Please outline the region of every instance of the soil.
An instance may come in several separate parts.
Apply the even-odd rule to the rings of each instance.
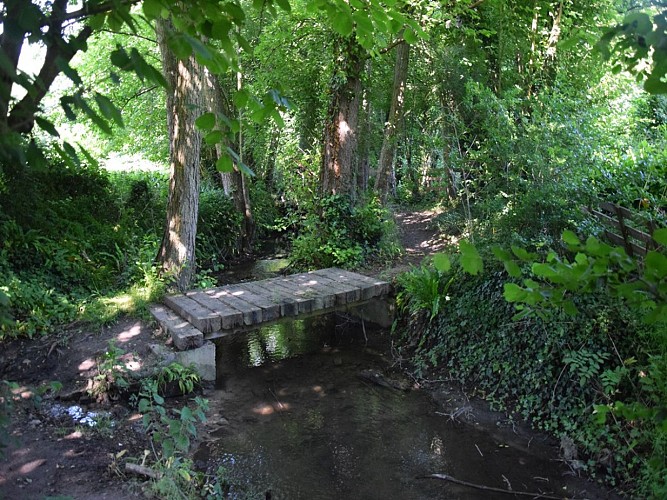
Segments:
[[[126,475],[124,465],[128,457],[141,458],[149,445],[138,414],[126,398],[110,395],[106,397],[91,397],[90,392],[99,382],[99,365],[112,342],[126,354],[121,358],[129,369],[137,371],[151,362],[150,344],[166,342],[152,325],[139,319],[123,317],[111,325],[97,328],[82,324],[69,326],[60,332],[45,338],[25,339],[0,344],[0,380],[15,381],[19,387],[13,391],[15,402],[9,430],[11,444],[3,450],[5,459],[0,460],[0,499],[41,499],[54,497],[80,499],[129,499],[146,497],[144,479]],[[435,211],[399,212],[396,217],[405,251],[403,257],[390,269],[366,271],[387,276],[393,276],[420,263],[425,256],[443,249],[448,242],[440,237],[434,223]],[[440,384],[431,388],[435,398],[442,406],[442,412],[455,420],[469,420],[494,432],[501,432],[518,447],[528,446],[536,435],[525,428],[504,425],[504,415],[491,413],[483,402],[467,400],[459,389]],[[63,413],[62,409],[77,405],[85,412],[96,412],[106,417],[97,419],[97,425],[92,427]],[[560,460],[558,446],[552,443],[539,452]],[[63,387],[58,391],[47,390],[38,396],[40,389],[48,388],[51,381],[58,381]],[[170,404],[183,406],[183,401],[175,397]],[[608,498],[610,494],[602,494],[598,492],[591,497]],[[589,487],[578,490],[594,491],[594,485],[587,483]]]

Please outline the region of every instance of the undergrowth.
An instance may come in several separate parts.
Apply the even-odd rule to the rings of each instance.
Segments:
[[[398,254],[400,250],[397,242],[395,226],[386,209],[382,207],[376,198],[353,206],[348,196],[334,195],[317,201],[310,214],[302,221],[299,233],[293,241],[290,257],[293,266],[297,268],[323,268],[334,267],[355,268],[374,259],[389,260]]]

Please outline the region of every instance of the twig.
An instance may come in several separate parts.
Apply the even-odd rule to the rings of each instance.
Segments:
[[[368,344],[368,337],[366,332],[364,319],[362,313],[361,317],[361,321],[362,329],[364,335],[365,341],[365,346],[369,345]]]
[[[486,491],[490,491],[512,495],[516,495],[529,496],[535,498],[542,498],[556,500],[562,500],[566,497],[560,497],[543,494],[542,493],[528,492],[512,491],[501,488],[491,487],[460,480],[446,474],[440,474],[436,473],[417,477],[417,479],[438,479],[447,481],[464,486]]]
[[[147,467],[132,463],[125,463],[125,471],[128,472],[133,473],[137,475],[148,477],[152,479],[160,479],[161,473],[158,472],[148,467]]]
[[[513,491],[511,484],[507,477],[503,474],[501,475],[503,479],[507,485],[507,490],[509,491]]]
[[[480,456],[484,457],[484,456],[477,444],[475,444],[475,448],[476,448],[480,455]]]
[[[282,404],[273,390],[269,389],[270,394],[272,395],[278,404],[281,410],[285,409],[284,408],[284,405]]]

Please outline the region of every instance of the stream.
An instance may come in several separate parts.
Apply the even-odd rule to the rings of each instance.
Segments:
[[[512,495],[470,488],[441,480],[418,478],[427,474],[442,473],[476,484],[522,492],[540,492],[563,497],[604,498],[593,485],[575,477],[553,449],[550,456],[535,446],[518,446],[492,433],[444,415],[429,393],[418,389],[413,383],[391,367],[389,331],[370,328],[338,313],[324,316],[282,322],[217,341],[218,380],[216,388],[209,393],[210,415],[205,434],[194,455],[195,464],[225,482],[232,499],[463,499],[512,498]],[[376,384],[363,374],[379,373],[388,380],[399,380],[406,391]]]

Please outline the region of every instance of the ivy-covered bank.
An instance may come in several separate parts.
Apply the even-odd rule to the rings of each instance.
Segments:
[[[646,313],[657,304],[632,302],[611,291],[609,276],[594,278],[595,285],[568,293],[577,312],[560,307],[536,308],[523,299],[523,311],[517,315],[517,307],[507,300],[522,282],[509,276],[502,265],[490,258],[484,258],[484,270],[472,276],[464,253],[444,266],[437,255],[432,263],[399,277],[399,318],[393,331],[399,341],[401,355],[411,358],[416,375],[424,379],[448,377],[461,383],[471,395],[482,397],[514,418],[527,420],[536,428],[550,433],[563,442],[574,443],[565,457],[572,467],[617,487],[620,491],[645,497],[664,498],[667,491],[665,402],[667,398],[667,364],[665,360],[665,323],[660,321],[646,322]],[[538,294],[557,296],[543,283],[533,282]],[[664,288],[664,269],[656,287]],[[589,255],[587,265],[594,267],[596,260]],[[524,272],[536,268],[524,262]],[[565,267],[570,262],[564,257],[561,261]],[[575,255],[586,255],[584,248]]]

